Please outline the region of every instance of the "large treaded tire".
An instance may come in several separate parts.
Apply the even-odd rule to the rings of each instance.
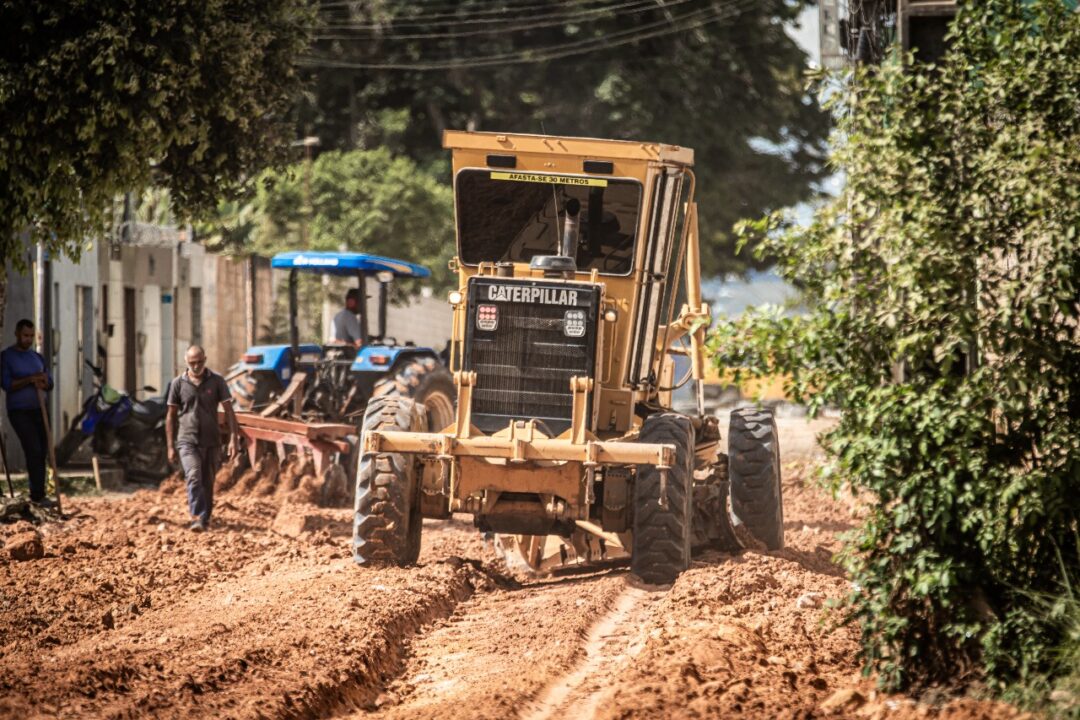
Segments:
[[[415,356],[407,359],[399,367],[396,373],[377,382],[372,391],[371,402],[378,398],[392,396],[406,397],[424,405],[427,410],[428,426],[421,429],[430,432],[439,432],[454,422],[455,418],[454,408],[456,393],[452,375],[438,360],[430,356]]]
[[[752,539],[762,544],[769,550],[778,550],[784,547],[784,524],[778,436],[775,421],[771,411],[754,408],[742,408],[731,412],[729,431],[729,473],[731,500],[732,521],[741,542],[745,530]]]
[[[652,584],[668,584],[674,582],[680,573],[689,567],[691,554],[693,513],[692,509],[693,493],[694,431],[689,417],[674,413],[659,413],[646,418],[639,436],[639,443],[671,444],[676,447],[675,461],[668,473],[666,492],[666,507],[661,507],[658,501],[661,487],[660,471],[653,465],[638,465],[634,485],[634,510],[632,544],[631,571],[643,581]]]
[[[419,511],[417,478],[412,456],[393,453],[362,453],[356,475],[356,491],[353,540],[353,556],[356,563],[365,566],[406,565],[414,563],[419,556],[422,521]],[[371,400],[366,409],[362,433],[378,430],[421,431],[426,425],[425,415],[412,399],[391,395]]]
[[[251,412],[257,412],[271,403],[284,389],[278,377],[271,370],[235,370],[226,374],[226,381],[236,410]]]

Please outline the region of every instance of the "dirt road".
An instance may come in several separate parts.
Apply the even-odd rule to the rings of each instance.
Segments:
[[[464,521],[426,522],[422,560],[412,569],[360,570],[349,558],[350,511],[317,509],[303,472],[285,473],[274,484],[249,476],[221,495],[213,531],[202,536],[187,531],[182,491],[174,484],[122,498],[69,500],[72,520],[41,527],[43,558],[15,561],[9,549],[33,545],[30,525],[0,526],[8,546],[0,556],[0,717],[470,718],[927,717],[1013,717],[1011,709],[963,701],[938,710],[900,698],[874,697],[871,683],[858,677],[856,628],[836,625],[824,604],[852,590],[830,558],[840,545],[835,534],[851,527],[851,507],[822,494],[807,482],[807,460],[785,463],[787,549],[773,553],[705,554],[670,588],[636,586],[623,568],[545,579],[513,577],[493,549]]]

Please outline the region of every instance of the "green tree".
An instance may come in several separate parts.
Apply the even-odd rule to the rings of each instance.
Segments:
[[[467,0],[452,6],[388,0],[376,4],[322,3],[316,41],[304,64],[310,68],[314,89],[309,103],[298,109],[300,123],[330,148],[389,146],[426,165],[442,158],[441,134],[447,128],[656,140],[695,148],[702,231],[709,248],[703,257],[706,273],[770,264],[745,254],[735,258],[731,229],[736,220],[798,203],[812,195],[814,183],[823,177],[827,117],[804,90],[805,54],[786,33],[783,25],[796,17],[804,2],[723,0],[548,1],[530,4],[524,11],[515,1]]]
[[[952,33],[953,49],[940,67],[916,71],[895,61],[856,74],[834,98],[839,125],[832,161],[847,177],[843,193],[805,230],[786,231],[764,222],[764,251],[778,256],[783,275],[804,288],[813,310],[801,318],[765,312],[722,323],[711,339],[719,364],[791,374],[794,392],[816,408],[832,403],[843,411],[838,427],[825,437],[834,484],[846,483],[868,500],[867,515],[843,556],[855,586],[847,609],[861,623],[866,664],[890,688],[984,677],[997,684],[1055,671],[1053,646],[1062,639],[1062,625],[1047,610],[1042,598],[1062,593],[1080,568],[1077,497],[1080,492],[1080,150],[1080,17],[1056,0],[988,0],[964,5]]]
[[[388,149],[381,147],[373,150],[335,151],[323,153],[308,166],[302,162],[281,173],[269,172],[259,184],[252,217],[251,248],[262,254],[301,248],[301,223],[308,222],[308,248],[315,250],[352,250],[394,257],[422,264],[432,270],[434,287],[444,289],[453,283],[447,264],[453,253],[453,216],[451,188],[407,158],[393,155]],[[310,216],[305,211],[309,192],[310,196]]]
[[[292,133],[287,113],[302,82],[294,66],[297,55],[307,46],[313,15],[305,0],[180,0],[168,3],[118,2],[54,2],[33,0],[0,5],[0,206],[0,263],[16,262],[21,232],[55,252],[77,256],[82,241],[101,234],[117,193],[142,190],[153,182],[168,188],[175,204],[184,215],[208,210],[268,163],[283,159]]]

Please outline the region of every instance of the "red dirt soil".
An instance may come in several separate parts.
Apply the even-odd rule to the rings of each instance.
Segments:
[[[318,486],[309,469],[275,465],[258,472],[223,471],[212,532],[190,533],[181,483],[172,478],[160,490],[107,499],[66,498],[69,520],[41,526],[43,558],[18,561],[0,551],[0,717],[314,718],[370,715],[391,718],[687,718],[934,717],[961,720],[1013,718],[1019,714],[1007,706],[962,699],[935,706],[875,694],[859,673],[857,628],[836,625],[824,604],[849,592],[849,584],[831,558],[840,545],[835,534],[851,527],[851,506],[833,500],[806,482],[806,464],[785,465],[787,548],[774,553],[705,554],[670,588],[639,587],[622,568],[543,579],[510,576],[489,544],[464,520],[424,523],[424,547],[418,567],[362,570],[350,560],[351,510],[317,508]],[[0,543],[32,530],[28,523],[0,526]]]

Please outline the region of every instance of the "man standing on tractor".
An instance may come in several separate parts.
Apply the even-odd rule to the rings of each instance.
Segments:
[[[334,316],[332,326],[332,341],[359,347],[363,342],[363,336],[361,324],[358,318],[358,313],[360,309],[361,291],[357,288],[350,288],[345,297],[345,307]]]
[[[217,411],[219,404],[224,408],[230,435],[228,454],[231,458],[238,449],[238,428],[230,393],[224,378],[206,367],[206,357],[203,348],[197,345],[191,345],[184,356],[189,369],[171,382],[167,398],[166,435],[169,462],[176,466],[178,460],[182,466],[186,482],[189,512],[195,518],[189,529],[198,533],[209,529],[213,506],[213,489],[216,474],[220,466],[220,434]],[[179,434],[175,431],[179,419]]]

